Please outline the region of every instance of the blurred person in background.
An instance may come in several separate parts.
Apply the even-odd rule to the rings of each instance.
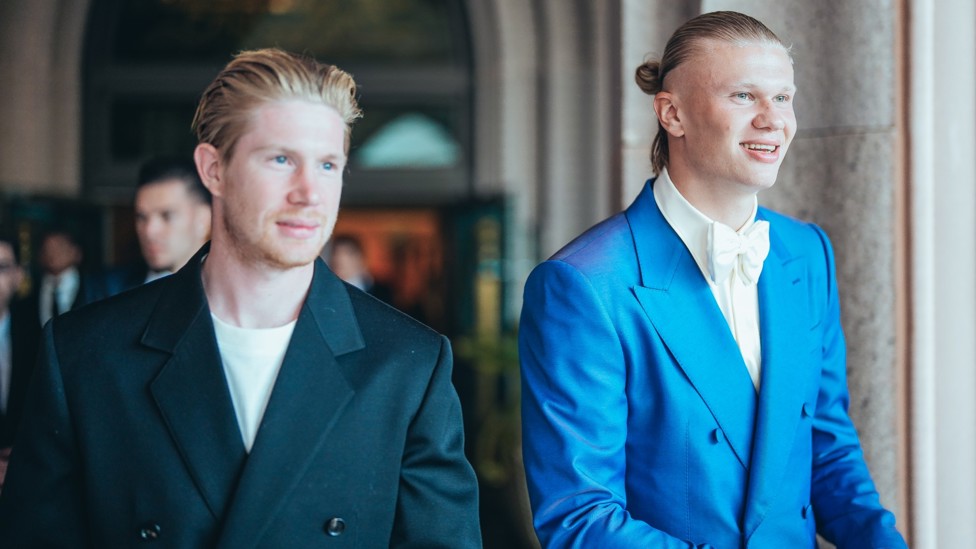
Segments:
[[[390,287],[375,280],[369,269],[365,253],[361,242],[357,237],[347,234],[340,234],[332,237],[327,246],[327,263],[334,273],[346,282],[387,303],[392,303],[392,291]]]
[[[41,275],[40,283],[36,285],[30,299],[35,303],[41,325],[47,323],[50,319],[84,304],[89,281],[87,277],[83,277],[80,268],[83,257],[83,251],[79,242],[71,232],[61,229],[54,229],[45,233],[41,240],[37,257]]]
[[[143,261],[133,265],[128,265],[108,270],[93,279],[85,298],[86,303],[98,300],[176,272],[192,257],[209,238],[211,225],[211,195],[200,179],[192,159],[179,157],[159,157],[146,162],[140,169],[134,203],[136,232]]]
[[[17,240],[4,233],[0,233],[0,487],[2,487],[11,448],[21,417],[27,388],[36,359],[41,329],[36,309],[27,301],[16,296],[25,273],[19,262]]]

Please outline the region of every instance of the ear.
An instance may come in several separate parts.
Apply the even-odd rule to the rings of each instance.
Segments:
[[[194,151],[194,160],[199,174],[203,183],[214,197],[222,196],[224,182],[222,178],[222,169],[220,153],[213,145],[206,143],[199,143]]]
[[[671,136],[680,137],[684,135],[684,131],[676,102],[676,98],[672,92],[662,91],[655,95],[653,102],[653,108],[661,125]]]

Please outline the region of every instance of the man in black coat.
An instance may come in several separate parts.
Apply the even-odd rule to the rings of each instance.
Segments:
[[[213,196],[213,239],[176,274],[59,317],[45,328],[37,375],[27,402],[27,419],[12,453],[7,485],[0,497],[0,539],[13,546],[124,547],[148,539],[157,547],[191,548],[314,547],[480,547],[476,478],[464,456],[460,406],[451,382],[452,355],[447,339],[338,279],[317,257],[336,220],[351,122],[359,116],[352,77],[337,68],[273,49],[240,53],[204,92],[193,125],[199,140],[194,156],[198,171]]]

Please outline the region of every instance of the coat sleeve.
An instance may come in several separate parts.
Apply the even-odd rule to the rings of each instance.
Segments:
[[[822,244],[826,261],[826,304],[822,321],[824,328],[821,382],[813,425],[813,452],[811,496],[819,533],[842,549],[866,548],[907,549],[905,542],[896,529],[894,515],[882,507],[877,491],[868,471],[854,425],[848,414],[849,398],[846,371],[846,346],[840,322],[840,310],[832,248],[825,234],[816,228]]]
[[[464,454],[463,426],[459,400],[451,382],[452,356],[449,341],[442,336],[439,356],[422,402],[410,425],[403,457],[396,514],[390,546],[398,548],[481,548],[477,479]]]
[[[638,547],[673,548],[705,547],[675,538],[629,515],[625,484],[628,405],[623,347],[603,301],[582,273],[565,262],[549,260],[536,268],[527,280],[519,332],[519,349],[522,377],[523,452],[535,528],[543,547],[620,549]]]
[[[21,428],[14,444],[7,476],[0,498],[0,538],[7,547],[89,547],[90,543],[84,515],[83,487],[80,472],[80,455],[77,449],[61,371],[54,343],[53,327],[57,322],[49,322],[45,328],[37,367],[28,392]]]

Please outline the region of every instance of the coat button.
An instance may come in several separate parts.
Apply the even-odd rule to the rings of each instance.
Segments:
[[[716,444],[720,443],[724,440],[724,436],[722,432],[719,428],[715,428],[711,433],[710,439],[713,444]]]
[[[335,517],[328,520],[325,525],[325,530],[328,535],[333,537],[341,535],[344,531],[346,527],[346,523],[343,519],[338,517]]]
[[[160,525],[155,523],[145,525],[139,529],[139,539],[146,541],[153,541],[159,538],[161,531]]]

